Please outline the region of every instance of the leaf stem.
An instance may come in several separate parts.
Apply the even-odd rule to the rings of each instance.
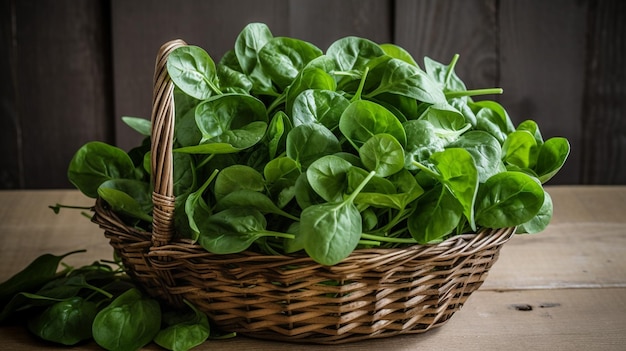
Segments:
[[[91,206],[77,206],[65,205],[57,203],[56,205],[49,205],[48,207],[53,210],[55,214],[58,214],[62,208],[73,209],[89,210],[93,207]]]
[[[417,244],[416,240],[412,238],[405,238],[385,237],[371,234],[363,233],[362,232],[361,237],[365,239],[392,243],[413,244]]]
[[[503,88],[487,88],[485,89],[480,89],[461,91],[455,91],[445,92],[446,99],[450,99],[459,97],[470,96],[475,96],[495,94],[503,94]]]
[[[365,82],[367,76],[369,71],[369,67],[366,66],[360,81],[359,86],[354,96],[352,97],[351,102],[361,100],[361,97],[363,90]]]
[[[454,71],[455,66],[459,58],[459,54],[455,54],[452,59],[449,65],[448,64],[448,69],[447,69],[444,81],[444,86],[447,86],[451,76]]]

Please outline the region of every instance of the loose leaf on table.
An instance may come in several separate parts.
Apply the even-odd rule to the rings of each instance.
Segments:
[[[108,350],[114,351],[137,350],[151,342],[159,331],[161,326],[161,311],[159,303],[157,301],[144,296],[139,290],[133,288],[128,290],[114,300],[109,305],[98,312],[92,324],[92,331],[94,339],[97,344]]]
[[[38,257],[22,270],[11,277],[0,285],[0,301],[3,305],[16,294],[21,292],[25,292],[37,290],[42,286],[56,277],[59,263],[66,257],[75,253],[84,252],[84,250],[73,251],[59,256],[49,254],[45,254]]]
[[[74,345],[81,341],[92,338],[92,324],[95,318],[97,311],[97,307],[95,303],[84,299],[81,297],[71,297],[73,298],[58,302],[49,307],[41,314],[29,321],[28,325],[28,329],[33,333],[42,339],[66,345]]]
[[[182,320],[170,321],[166,320],[166,316],[164,314],[164,320],[168,325],[158,333],[154,339],[155,343],[168,350],[179,351],[186,351],[205,342],[209,337],[211,333],[210,325],[207,316],[188,302],[184,301],[194,312]]]

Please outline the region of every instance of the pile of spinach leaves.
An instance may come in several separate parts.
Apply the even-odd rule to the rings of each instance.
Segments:
[[[232,48],[216,63],[200,46],[183,46],[171,52],[166,67],[175,87],[174,189],[176,197],[176,227],[179,236],[193,239],[212,253],[233,253],[250,249],[269,254],[292,254],[302,251],[324,266],[336,264],[360,247],[383,247],[435,243],[457,234],[477,232],[480,228],[518,227],[520,234],[543,231],[552,216],[552,202],[542,185],[557,173],[570,153],[568,140],[557,136],[544,140],[536,123],[530,119],[514,126],[503,106],[491,100],[474,101],[475,96],[501,93],[500,89],[469,90],[454,71],[458,55],[447,65],[425,57],[423,70],[405,49],[392,44],[377,44],[365,38],[345,37],[331,44],[325,52],[308,42],[294,38],[273,36],[268,26],[255,22],[243,28]],[[150,120],[125,116],[124,122],[147,137],[142,145],[127,152],[105,143],[91,142],[79,149],[68,168],[70,182],[88,196],[103,198],[132,224],[150,230],[151,208],[149,174],[149,146]]]
[[[187,302],[188,309],[174,309],[146,295],[129,279],[119,261],[97,261],[91,264],[76,268],[67,265],[61,261],[68,256],[82,251],[78,251],[60,255],[45,254],[38,257],[22,270],[0,285],[0,324],[23,322],[31,333],[42,339],[62,345],[76,345],[92,340],[105,349],[122,351],[139,349],[152,341],[168,350],[188,350],[210,339],[232,337],[235,333],[223,333],[212,327],[206,315]]]

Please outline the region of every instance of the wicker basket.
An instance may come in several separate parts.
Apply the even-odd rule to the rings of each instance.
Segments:
[[[310,343],[338,343],[410,333],[421,333],[445,323],[465,302],[472,292],[479,288],[498,256],[500,248],[513,234],[514,228],[484,230],[479,233],[456,236],[436,245],[417,245],[407,248],[357,250],[336,266],[322,266],[306,256],[271,256],[250,252],[226,255],[212,254],[189,240],[175,238],[173,224],[174,202],[172,179],[173,97],[173,87],[164,64],[169,53],[185,42],[178,40],[163,44],[157,57],[152,118],[152,172],[154,184],[153,232],[146,232],[127,225],[100,199],[96,201],[94,220],[102,229],[134,280],[155,298],[179,306],[185,298],[207,314],[221,329],[259,338]]]

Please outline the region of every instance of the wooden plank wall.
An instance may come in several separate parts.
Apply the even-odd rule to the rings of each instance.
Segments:
[[[458,52],[461,56],[456,71],[471,88],[501,86],[506,93],[493,98],[504,104],[515,123],[532,118],[540,124],[544,137],[566,136],[572,144],[572,152],[565,168],[550,184],[626,184],[626,77],[625,4],[620,0],[301,0],[186,0],[81,1],[63,0],[0,0],[0,146],[3,150],[0,162],[0,188],[61,188],[70,186],[65,175],[68,162],[77,148],[88,140],[102,140],[128,149],[141,139],[120,121],[122,115],[149,117],[154,56],[159,46],[168,39],[179,38],[203,47],[216,59],[232,46],[236,36],[245,24],[254,21],[267,23],[275,35],[287,35],[307,40],[324,49],[334,40],[347,35],[357,35],[381,42],[395,42],[409,50],[417,59],[426,56],[445,62]]]

